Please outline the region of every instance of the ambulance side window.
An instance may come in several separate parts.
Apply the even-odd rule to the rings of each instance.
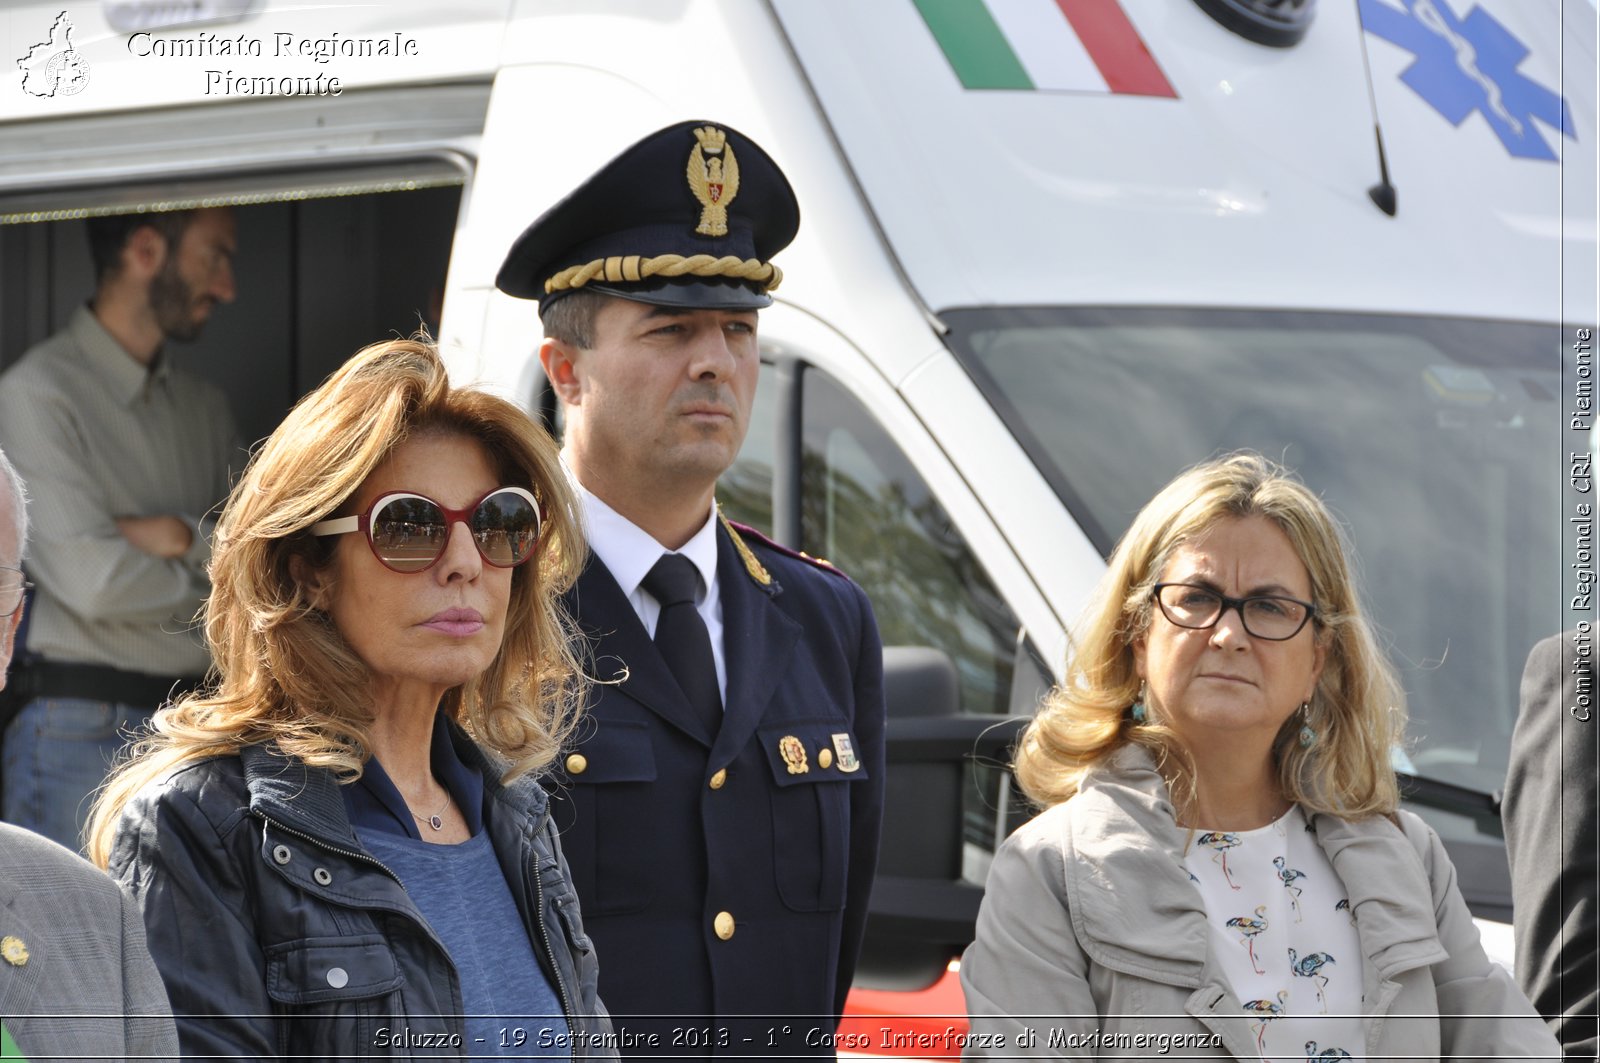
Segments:
[[[866,409],[824,372],[809,367],[802,376],[801,547],[842,567],[871,599],[885,645],[929,646],[946,652],[958,667],[962,712],[1005,713],[1009,704],[1019,624],[946,512],[908,460]]]
[[[904,454],[863,406],[820,369],[792,362],[782,367],[764,361],[752,410],[750,431],[735,464],[719,482],[718,497],[725,515],[783,541],[793,536],[774,526],[774,478],[790,475],[799,461],[799,540],[786,543],[837,565],[862,587],[871,599],[885,646],[929,646],[945,652],[957,666],[963,713],[1030,713],[1043,681],[1033,660],[1018,648],[1019,623],[946,513]],[[799,438],[783,439],[781,409],[792,401],[794,387],[800,388]],[[1024,669],[1020,684],[1012,682],[1020,661]]]
[[[731,520],[754,527],[769,537],[776,537],[773,525],[773,487],[774,469],[780,449],[776,431],[779,378],[772,365],[763,362],[752,407],[747,435],[734,464],[717,482],[716,496],[723,513]]]

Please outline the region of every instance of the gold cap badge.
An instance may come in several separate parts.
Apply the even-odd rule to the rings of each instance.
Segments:
[[[9,964],[19,967],[26,965],[30,957],[27,947],[21,939],[15,936],[8,935],[0,939],[0,956]]]
[[[806,751],[803,745],[796,736],[788,735],[779,740],[779,751],[787,766],[788,773],[792,775],[808,773],[809,769]]]
[[[719,237],[728,235],[727,208],[739,191],[739,167],[731,147],[726,144],[726,132],[706,125],[692,130],[697,142],[688,159],[686,175],[690,190],[703,208],[695,232],[702,235]]]

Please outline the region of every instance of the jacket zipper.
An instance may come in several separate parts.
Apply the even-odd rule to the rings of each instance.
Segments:
[[[538,925],[540,929],[540,938],[560,995],[565,1018],[569,1028],[569,1033],[574,1035],[578,1032],[566,987],[550,939],[548,927],[545,920],[545,898],[542,880],[535,858],[531,871],[534,883]],[[548,819],[547,814],[537,831],[542,831]],[[573,1059],[577,1058],[576,1041],[574,1041]]]
[[[323,840],[288,826],[262,813],[254,813],[266,823],[286,833],[293,835],[311,843],[324,850],[375,866],[381,870],[405,891],[404,884],[396,873],[376,858],[364,852],[349,850],[330,844]]]

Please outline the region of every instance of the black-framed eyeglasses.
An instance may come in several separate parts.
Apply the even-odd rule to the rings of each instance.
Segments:
[[[23,570],[19,567],[0,565],[0,617],[9,617],[19,608],[27,591],[33,589],[33,584],[24,578]]]
[[[376,499],[364,514],[319,521],[308,530],[315,537],[363,531],[375,556],[385,566],[399,573],[417,573],[431,568],[444,553],[453,524],[466,523],[483,560],[494,567],[512,568],[531,558],[542,525],[538,500],[529,490],[519,487],[502,487],[490,491],[471,506],[456,511],[422,495],[396,491]]]
[[[1204,586],[1181,583],[1157,583],[1151,592],[1162,612],[1171,623],[1187,629],[1200,630],[1212,628],[1228,609],[1237,609],[1247,633],[1257,638],[1272,641],[1283,641],[1292,638],[1316,615],[1315,604],[1285,596],[1265,595],[1240,598],[1229,597]]]

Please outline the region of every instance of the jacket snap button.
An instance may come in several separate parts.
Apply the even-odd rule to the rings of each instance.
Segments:
[[[331,987],[337,989],[343,989],[348,983],[349,977],[345,969],[338,967],[333,967],[328,970],[326,980]]]
[[[291,853],[287,846],[281,844],[274,847],[272,855],[275,862],[281,865],[289,863],[291,859]]]
[[[332,881],[332,874],[324,868],[318,867],[313,871],[313,877],[318,884],[324,886],[330,885]]]
[[[731,939],[735,931],[735,924],[733,916],[728,911],[721,911],[714,916],[713,925],[717,937],[725,941]]]

